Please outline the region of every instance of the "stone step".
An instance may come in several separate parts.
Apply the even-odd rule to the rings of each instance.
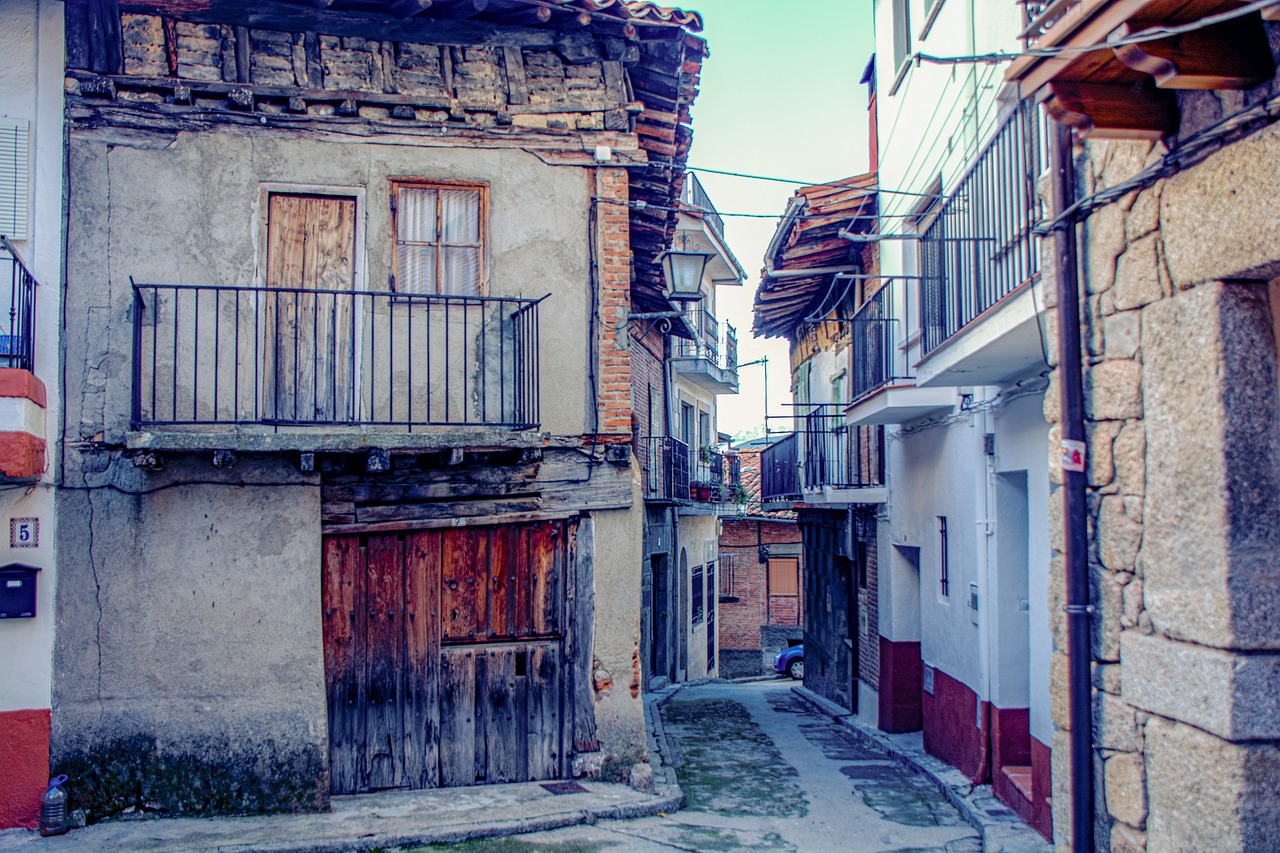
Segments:
[[[1028,766],[1009,765],[1001,768],[1003,774],[1029,803],[1032,799],[1032,768]]]

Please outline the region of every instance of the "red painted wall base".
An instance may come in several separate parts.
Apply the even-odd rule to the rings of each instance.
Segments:
[[[880,635],[879,640],[879,660],[878,725],[880,729],[890,733],[900,733],[920,730],[923,724],[921,679],[922,673],[921,646],[920,641],[891,641]]]
[[[933,694],[922,692],[923,714],[923,740],[926,751],[954,766],[970,777],[976,774],[980,766],[983,749],[982,733],[977,721],[978,695],[967,686],[939,669],[935,669]]]
[[[39,801],[49,779],[50,726],[51,714],[49,709],[0,712],[0,829],[15,828],[35,829],[38,825]]]

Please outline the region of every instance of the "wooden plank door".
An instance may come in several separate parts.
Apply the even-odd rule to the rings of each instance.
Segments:
[[[341,794],[392,788],[422,788],[559,778],[568,771],[572,737],[567,720],[574,683],[566,663],[566,585],[568,581],[570,525],[559,521],[530,524],[325,537],[323,582],[324,629],[332,793]]]
[[[268,200],[266,293],[262,295],[264,412],[267,420],[304,423],[346,421],[353,418],[355,364],[352,337],[356,210],[355,198],[275,193]]]

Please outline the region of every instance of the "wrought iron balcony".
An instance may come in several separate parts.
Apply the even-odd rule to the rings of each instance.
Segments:
[[[721,335],[720,324],[712,314],[704,309],[690,309],[686,316],[690,326],[698,333],[694,340],[674,339],[674,363],[678,374],[686,377],[702,390],[711,394],[738,393],[738,343],[735,328],[726,322],[723,336]]]
[[[645,500],[652,503],[681,502],[689,500],[689,477],[690,467],[688,446],[679,440],[671,437],[650,437],[644,440],[642,448],[645,457],[641,460],[644,473]]]
[[[765,448],[761,456],[761,501],[766,502],[799,500],[802,496],[801,491],[799,444],[799,435],[793,433]]]
[[[38,283],[7,239],[0,236],[0,244],[8,257],[1,259],[10,265],[10,279],[8,327],[0,336],[0,365],[34,372],[36,295]]]
[[[856,401],[881,389],[895,380],[911,378],[905,353],[899,351],[902,340],[901,330],[903,323],[894,313],[896,309],[892,299],[898,283],[891,280],[865,302],[856,313],[851,324],[851,378],[850,391],[852,400]]]
[[[839,405],[818,406],[805,419],[805,428],[802,434],[802,491],[840,490],[873,488],[885,485],[884,426],[851,426],[844,423]]]
[[[1041,217],[1034,183],[1046,165],[1043,125],[1035,104],[1024,102],[1012,111],[938,210],[925,214],[926,221],[931,220],[920,239],[921,278],[919,295],[922,355],[928,355],[1015,292],[1035,283],[1040,273],[1040,237],[1033,232],[1034,223]]]
[[[693,501],[718,503],[727,500],[725,456],[721,453],[704,446],[691,458],[690,479],[690,496]]]
[[[377,292],[135,283],[133,329],[133,427],[254,424],[293,429],[370,425],[410,431],[420,427],[502,427],[525,431],[539,426],[539,300]]]

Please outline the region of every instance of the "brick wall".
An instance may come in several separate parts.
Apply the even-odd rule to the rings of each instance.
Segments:
[[[596,195],[602,201],[596,205],[596,220],[599,338],[598,367],[598,429],[600,433],[630,436],[632,424],[631,377],[631,350],[617,347],[618,322],[630,304],[631,274],[630,222],[628,210],[629,178],[624,168],[601,168],[597,170]],[[624,325],[621,334],[631,334]]]
[[[719,545],[722,593],[739,599],[721,604],[719,631],[721,648],[760,650],[762,626],[796,626],[800,624],[804,582],[803,563],[799,553],[800,531],[795,522],[763,519],[727,519],[723,521]],[[770,546],[794,546],[794,555],[800,565],[800,594],[796,596],[768,595],[767,564],[760,561],[759,544]],[[725,567],[731,560],[734,566],[732,579]],[[778,548],[774,547],[774,555],[779,557]]]
[[[641,324],[632,324],[631,335],[631,395],[633,414],[634,436],[638,457],[645,463],[643,439],[667,435],[667,426],[661,419],[655,423],[650,422],[651,407],[650,398],[650,388],[655,389],[658,401],[657,414],[661,417],[666,404],[663,362],[664,344],[663,337],[653,328],[636,328]]]

